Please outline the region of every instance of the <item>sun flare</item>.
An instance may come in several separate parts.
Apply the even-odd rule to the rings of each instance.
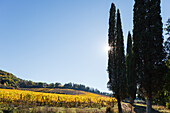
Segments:
[[[112,48],[111,47],[107,45],[105,48],[106,51],[108,51]]]

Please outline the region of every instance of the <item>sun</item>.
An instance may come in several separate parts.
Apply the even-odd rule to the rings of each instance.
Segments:
[[[107,45],[105,48],[105,51],[109,51],[111,48],[111,47]]]

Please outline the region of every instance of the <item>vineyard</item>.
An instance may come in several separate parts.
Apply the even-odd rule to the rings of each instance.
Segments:
[[[69,107],[67,108],[76,107],[104,107],[109,106],[107,105],[113,106],[116,101],[116,99],[114,98],[103,96],[96,94],[86,92],[78,95],[74,95],[58,94],[47,93],[28,91],[19,90],[9,89],[0,89],[0,101],[4,103],[5,104],[12,104],[15,106],[24,105],[31,106],[35,105],[38,106],[43,106],[45,105],[59,107]]]

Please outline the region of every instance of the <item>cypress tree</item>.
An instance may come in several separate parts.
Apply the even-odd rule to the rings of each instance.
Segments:
[[[136,66],[135,64],[136,71],[138,78],[138,82],[140,86],[143,90],[147,98],[147,110],[146,108],[147,113],[151,113],[153,96],[158,92],[163,85],[163,76],[165,72],[165,66],[163,61],[165,57],[165,54],[163,46],[162,29],[162,20],[160,14],[160,0],[135,0],[134,11],[134,29],[133,33],[134,37],[134,47]]]
[[[112,3],[110,11],[109,24],[109,36],[108,34],[109,39],[108,42],[111,49],[109,50],[108,55],[109,59],[108,60],[108,71],[109,77],[108,88],[113,91],[114,95],[117,99],[118,101],[118,105],[119,113],[122,113],[121,102],[121,100],[125,97],[126,91],[126,86],[125,63],[124,46],[123,39],[123,35],[120,16],[119,9],[117,12],[117,21],[114,20],[116,20],[115,17],[116,10],[115,9],[115,5]]]
[[[120,15],[119,8],[117,11],[117,16],[116,31],[116,40],[117,38],[116,45],[116,66],[117,82],[118,88],[119,89],[115,90],[115,97],[117,98],[118,104],[119,113],[122,113],[121,102],[121,100],[125,98],[127,89],[126,90],[127,85],[126,78],[126,71],[125,60],[124,45],[123,34]]]
[[[136,92],[137,88],[136,83],[136,78],[134,66],[134,60],[132,48],[132,40],[130,32],[128,33],[127,48],[126,60],[127,74],[128,88],[128,94],[130,97],[130,103],[133,104],[134,102],[135,97],[136,99]]]
[[[108,41],[108,42],[110,49],[108,52],[108,68],[107,70],[109,75],[108,88],[113,91],[113,89],[116,84],[114,84],[116,80],[115,73],[115,66],[116,68],[115,61],[115,53],[114,55],[115,51],[115,44],[116,40],[115,33],[115,18],[116,8],[114,4],[112,2],[110,10],[109,25]]]
[[[134,9],[133,8],[134,14],[133,21],[134,25],[133,32],[133,42],[134,40],[133,47],[134,55],[135,65],[135,69],[137,77],[137,83],[141,82],[139,78],[142,78],[144,74],[143,72],[144,68],[144,64],[142,60],[144,56],[143,51],[144,46],[144,42],[143,38],[145,37],[144,35],[146,23],[145,21],[145,17],[146,13],[144,9],[145,9],[145,4],[144,0],[135,0]]]

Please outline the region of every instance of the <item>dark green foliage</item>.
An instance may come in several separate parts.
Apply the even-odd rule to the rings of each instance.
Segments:
[[[167,55],[167,59],[170,59],[170,37],[167,37],[169,38],[165,41],[164,45],[165,43],[165,48]]]
[[[12,74],[10,73],[8,73],[4,71],[0,70],[0,87],[3,88],[18,88],[18,85],[20,81],[20,79],[19,79]]]
[[[130,97],[130,103],[133,104],[133,101],[136,97],[136,92],[137,88],[136,81],[136,77],[134,65],[135,62],[134,61],[133,53],[132,48],[132,40],[130,32],[128,34],[127,47],[126,62],[127,75],[128,89],[128,94]]]
[[[155,99],[158,105],[159,104],[160,104],[168,107],[170,104],[170,89],[169,85],[170,87],[170,81],[169,83],[170,79],[170,75],[169,77],[170,73],[170,20],[169,18],[168,21],[167,20],[165,31],[166,29],[166,35],[169,35],[169,36],[165,42],[165,48],[167,55],[165,63],[166,63],[167,68],[167,72],[165,74],[163,80],[164,78],[164,83],[163,87],[158,93],[159,97],[158,95],[158,98]]]
[[[124,46],[123,33],[122,28],[120,14],[118,9],[117,11],[117,16],[116,31],[116,54],[115,52],[116,60],[116,68],[117,80],[117,84],[118,86],[115,91],[116,92],[120,95],[121,99],[125,98],[127,89],[126,90],[127,85],[126,78],[126,72],[125,59]]]
[[[123,33],[121,24],[121,20],[119,10],[117,10],[117,20],[115,17],[116,9],[114,4],[112,2],[110,10],[109,27],[109,31],[108,38],[109,36],[108,43],[111,49],[108,52],[109,59],[108,60],[108,70],[109,77],[108,88],[113,91],[114,95],[117,99],[118,101],[118,105],[119,113],[123,113],[122,112],[121,104],[120,103],[123,98],[125,98],[126,94],[126,88],[127,84],[126,79],[126,74],[125,59],[124,48]]]
[[[123,33],[121,24],[121,20],[119,10],[117,10],[117,16],[116,31],[116,51],[115,55],[116,59],[115,62],[116,60],[116,75],[117,79],[116,82],[117,84],[115,88],[114,86],[115,96],[116,97],[118,101],[118,105],[119,113],[122,113],[121,103],[120,105],[121,100],[125,98],[127,95],[126,96],[127,89],[126,74],[125,58],[124,48]]]
[[[56,88],[61,86],[61,83],[56,82],[55,85]]]
[[[166,63],[167,69],[167,73],[166,73],[164,78],[165,80],[165,87],[164,87],[168,92],[169,94],[170,92],[170,86],[169,88],[170,84],[170,81],[169,83],[170,79],[170,75],[169,77],[170,73],[170,19],[169,18],[166,25],[166,29],[164,29],[168,32],[165,34],[169,35],[168,39],[165,41],[165,48],[167,55]],[[170,94],[169,95],[170,97]]]
[[[170,22],[170,18],[169,18],[166,24],[166,29],[165,27],[166,35],[169,35],[169,36],[165,42],[165,49],[167,53],[167,58],[170,59]]]
[[[145,17],[146,13],[144,9],[145,9],[144,0],[135,0],[134,9],[133,8],[134,13],[134,17],[133,21],[134,25],[133,34],[134,47],[133,47],[135,62],[135,67],[136,73],[138,77],[137,82],[139,82],[139,80],[144,74],[143,75],[144,66],[144,62],[143,64],[142,60],[144,57],[143,51],[144,45],[144,40],[143,40],[145,36],[145,28],[146,30],[145,25],[146,22]]]
[[[169,77],[170,73],[170,60],[169,58],[166,62],[166,65],[168,69],[167,68],[167,72],[164,77],[164,84],[161,90],[159,91],[158,92],[158,97],[154,99],[156,103],[160,105],[167,106],[167,108],[169,104],[170,106],[170,86],[169,88],[170,84],[170,81],[169,83],[170,79],[170,75]]]
[[[49,88],[55,88],[55,84],[54,83],[50,83],[49,86]]]
[[[114,86],[116,86],[117,85],[115,81],[116,81],[117,77],[116,78],[116,73],[115,69],[116,71],[116,66],[115,53],[116,49],[115,51],[116,44],[115,46],[116,39],[115,32],[116,34],[115,27],[115,17],[116,9],[114,4],[112,2],[110,10],[109,25],[109,31],[108,38],[109,36],[108,43],[110,47],[110,50],[108,52],[108,68],[107,70],[109,75],[108,88],[113,91],[114,91]]]
[[[133,32],[134,44],[135,62],[136,73],[138,78],[138,82],[143,92],[147,97],[148,104],[147,112],[150,112],[152,104],[152,102],[151,104],[152,99],[162,87],[164,83],[163,76],[166,70],[166,68],[164,62],[165,54],[163,46],[162,27],[162,19],[160,15],[160,0],[135,0],[134,11],[134,28]]]
[[[67,88],[72,88],[72,83],[68,83],[64,84],[64,87]]]
[[[77,84],[73,84],[73,88],[78,89],[79,85]]]
[[[44,87],[44,83],[40,82],[38,82],[37,85],[39,88],[43,88]]]
[[[170,18],[169,18],[166,24],[166,28],[165,29],[167,33],[166,34],[167,36],[168,34],[170,38]]]
[[[80,84],[78,87],[78,89],[80,89],[85,90],[85,88],[86,90],[85,85]]]

